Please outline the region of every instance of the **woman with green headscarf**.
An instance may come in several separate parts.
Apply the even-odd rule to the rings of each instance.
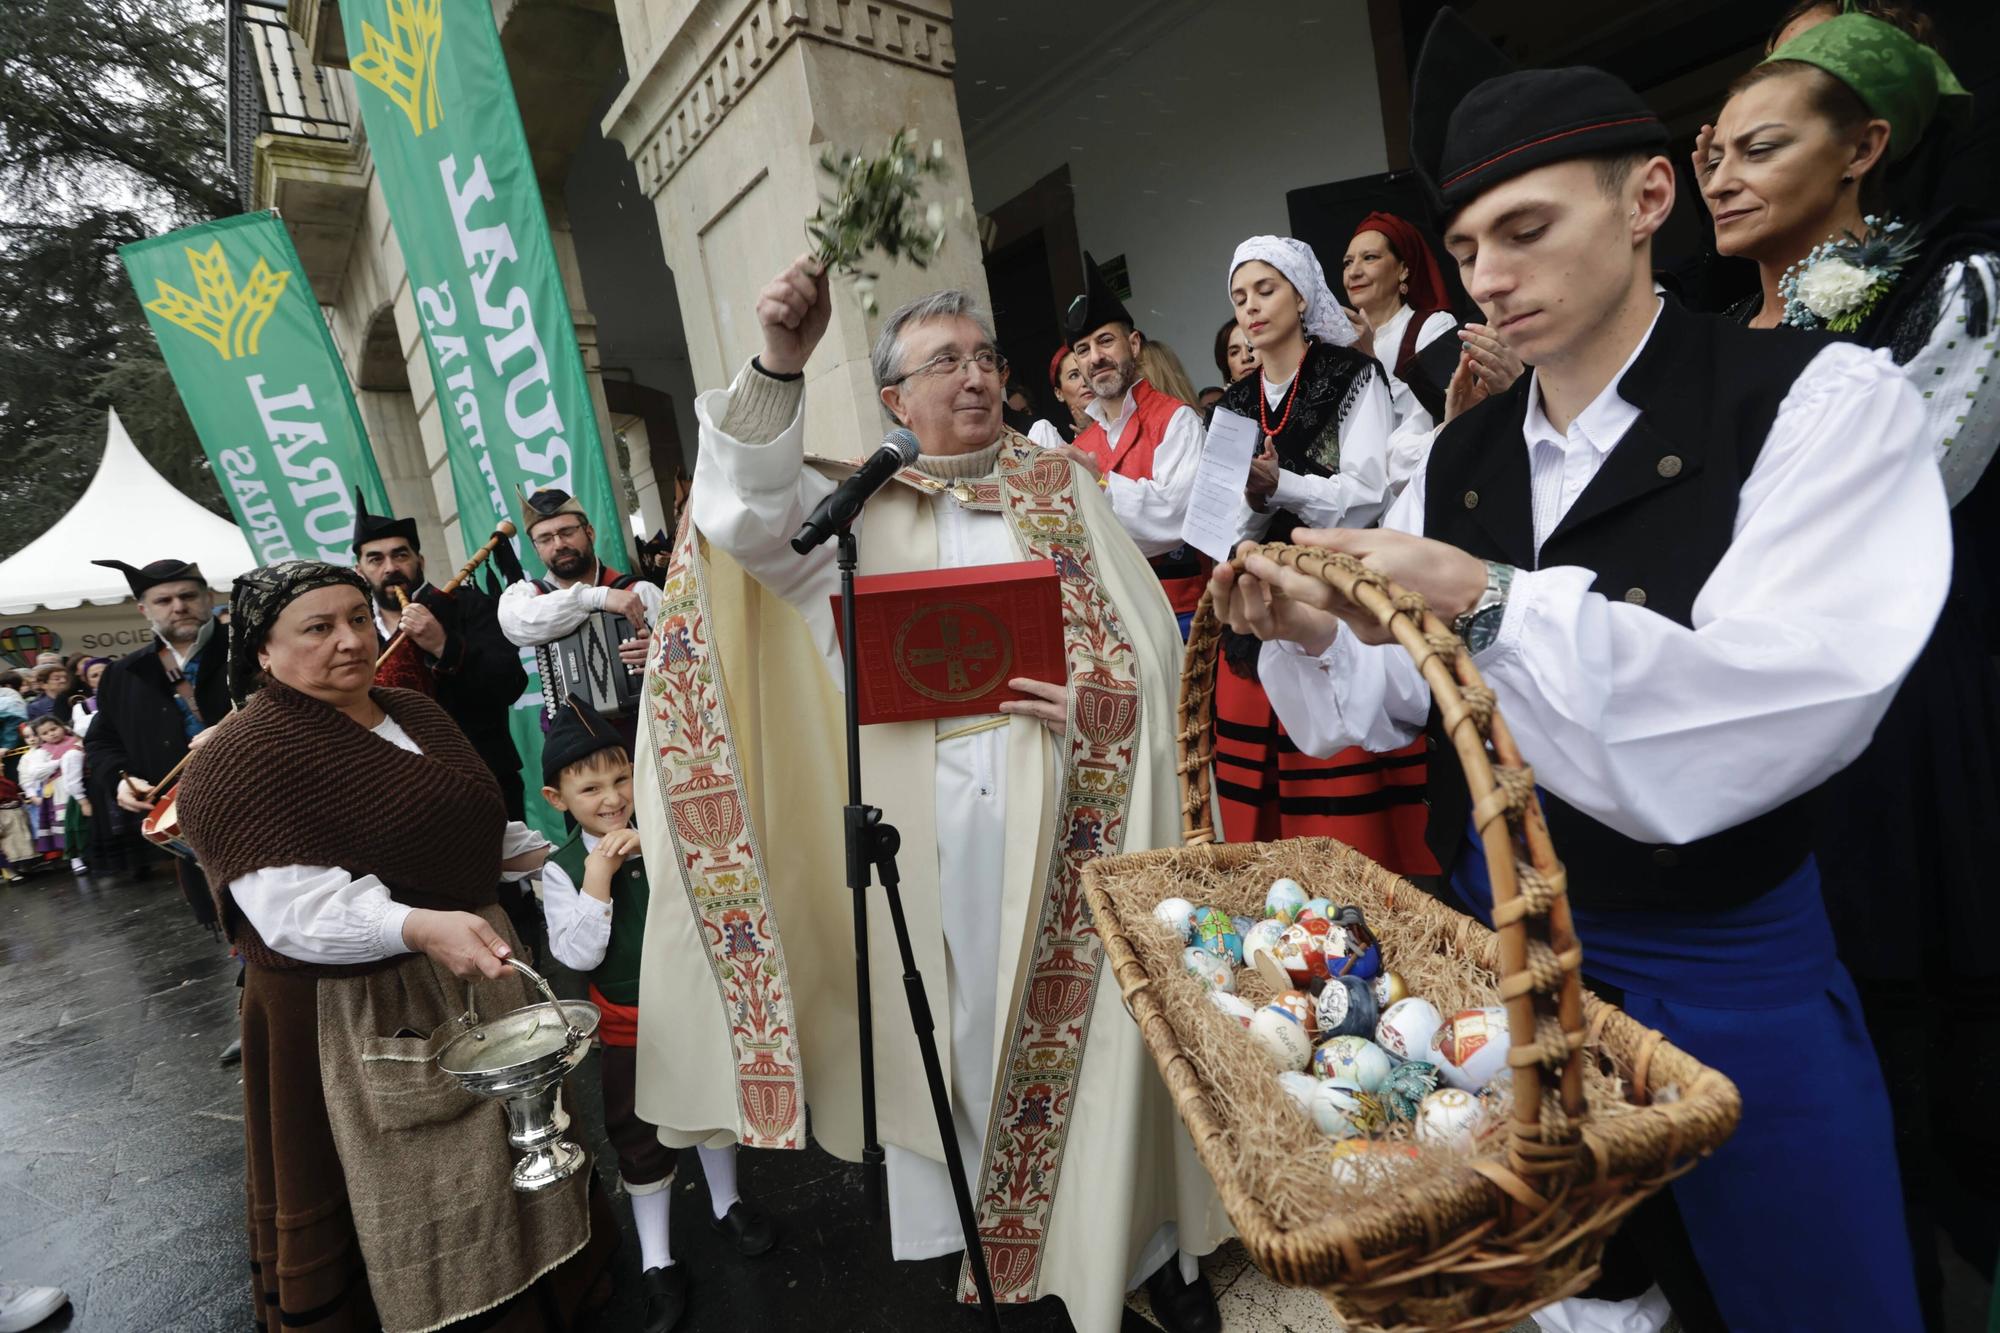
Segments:
[[[1996,376],[1994,313],[2000,294],[2000,225],[1952,211],[1913,224],[1885,215],[1880,184],[1886,166],[1911,154],[1939,115],[1958,112],[1970,100],[1939,54],[1888,21],[1847,11],[1801,31],[1737,81],[1700,155],[1704,197],[1715,220],[1718,251],[1757,262],[1763,289],[1732,312],[1753,327],[1793,326],[1830,332],[1885,350],[1923,392],[1931,442],[1952,509],[1954,564],[1952,591],[1928,644],[1861,758],[1827,784],[1818,852],[1829,913],[1889,1084],[1908,1219],[1928,1327],[1939,1327],[1941,1282],[1936,1235],[1941,1224],[1976,1272],[1994,1268],[1992,1216],[2000,1215],[2000,1182],[1979,1117],[2000,1097],[2000,1064],[1966,1058],[2000,1022],[2000,800],[2000,603],[2000,484],[1990,463],[2000,443],[2000,376]],[[1896,559],[1896,533],[1884,531],[1882,559]]]

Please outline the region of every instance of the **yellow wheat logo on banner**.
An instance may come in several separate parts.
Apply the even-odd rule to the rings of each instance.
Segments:
[[[441,115],[436,84],[436,66],[443,35],[442,0],[388,0],[387,13],[391,36],[386,38],[380,30],[364,20],[361,27],[365,50],[350,61],[350,71],[386,94],[408,117],[414,137],[437,125]]]
[[[259,257],[244,286],[238,287],[219,241],[204,252],[186,249],[197,295],[193,296],[156,278],[158,296],[145,307],[210,344],[224,360],[257,355],[261,333],[291,275],[290,271],[273,272],[264,258]]]

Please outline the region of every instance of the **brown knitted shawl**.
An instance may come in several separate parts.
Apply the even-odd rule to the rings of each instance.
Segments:
[[[409,690],[374,688],[372,697],[424,751],[415,755],[371,733],[327,703],[276,683],[263,687],[196,752],[179,785],[178,806],[184,832],[208,877],[230,939],[249,961],[262,966],[342,975],[394,964],[328,967],[305,964],[273,953],[229,900],[227,885],[255,870],[293,865],[339,866],[356,876],[377,875],[399,903],[423,908],[472,910],[495,903],[506,811],[493,774],[450,716],[429,698]]]

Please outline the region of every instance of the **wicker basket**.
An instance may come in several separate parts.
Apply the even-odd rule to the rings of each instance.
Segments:
[[[1190,632],[1180,696],[1180,768],[1186,848],[1102,858],[1088,867],[1084,886],[1114,974],[1251,1259],[1275,1281],[1319,1289],[1348,1328],[1394,1332],[1505,1330],[1538,1307],[1581,1290],[1594,1279],[1605,1240],[1631,1208],[1729,1137],[1741,1109],[1734,1084],[1584,990],[1564,881],[1527,770],[1468,653],[1424,603],[1346,556],[1273,543],[1263,554],[1325,582],[1376,618],[1418,662],[1464,769],[1493,887],[1495,931],[1490,931],[1335,841],[1305,838],[1274,844],[1214,845],[1210,800],[1214,684],[1221,627],[1206,595]],[[1318,894],[1362,905],[1388,960],[1400,946],[1455,954],[1492,978],[1489,1002],[1505,1005],[1511,1040],[1513,1117],[1489,1148],[1429,1177],[1422,1191],[1376,1191],[1305,1223],[1284,1227],[1267,1204],[1273,1181],[1246,1178],[1227,1101],[1190,1030],[1201,1007],[1162,1004],[1175,988],[1199,989],[1171,952],[1139,940],[1154,905],[1190,879],[1259,903],[1273,873],[1289,873]],[[1586,1057],[1616,1074],[1628,1104],[1592,1120],[1583,1094]]]

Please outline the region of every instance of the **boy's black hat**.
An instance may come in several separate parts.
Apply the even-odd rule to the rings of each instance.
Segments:
[[[558,710],[544,741],[542,757],[543,782],[545,786],[556,787],[561,771],[602,750],[625,747],[623,737],[588,704],[572,695]]]

